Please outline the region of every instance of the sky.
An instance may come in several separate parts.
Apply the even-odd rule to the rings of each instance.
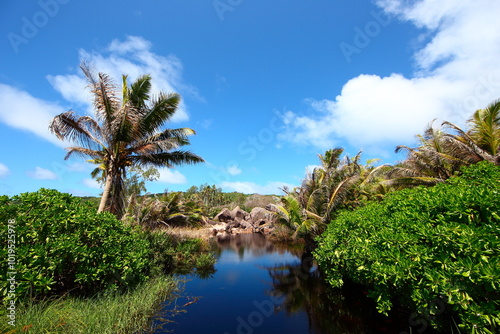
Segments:
[[[147,184],[148,192],[181,191],[194,185],[213,184],[229,192],[280,194],[280,188],[298,186],[308,171],[319,163],[317,155],[335,147],[342,147],[350,157],[362,150],[362,163],[378,157],[378,163],[392,164],[405,159],[405,155],[393,153],[397,145],[416,146],[416,138],[431,121],[437,127],[444,119],[463,127],[473,112],[500,98],[500,37],[500,0],[358,0],[354,1],[242,0],[185,0],[103,1],[51,0],[25,1],[5,0],[0,3],[0,178],[0,194],[13,195],[48,187],[80,196],[98,196],[103,189],[89,176],[93,166],[79,157],[64,160],[65,150],[71,143],[59,141],[48,129],[49,122],[56,115],[71,110],[80,115],[92,114],[91,100],[79,64],[86,60],[99,72],[107,73],[119,84],[123,74],[128,74],[130,82],[142,74],[152,75],[154,92],[177,92],[183,97],[182,103],[167,128],[189,127],[196,131],[188,149],[204,158],[207,163],[160,170],[160,179]]]

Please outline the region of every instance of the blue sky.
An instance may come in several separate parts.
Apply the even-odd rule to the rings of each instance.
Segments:
[[[118,82],[123,73],[133,79],[141,74],[152,74],[155,91],[175,91],[182,95],[183,103],[169,127],[191,127],[198,133],[191,138],[190,149],[204,158],[207,164],[162,170],[160,180],[148,184],[148,191],[184,190],[193,185],[215,184],[227,191],[280,193],[279,187],[299,185],[308,168],[317,164],[317,154],[340,145],[351,156],[363,149],[363,159],[380,158],[382,163],[393,163],[405,157],[393,153],[396,145],[415,145],[415,137],[433,119],[452,121],[462,126],[473,111],[500,97],[500,20],[500,0],[420,0],[338,1],[258,0],[172,1],[162,0],[130,1],[63,0],[17,1],[9,0],[0,2],[0,194],[12,195],[45,187],[80,195],[98,195],[100,190],[89,174],[92,167],[82,159],[63,160],[67,143],[60,142],[48,132],[47,125],[53,116],[71,109],[82,115],[92,112],[79,64],[82,59],[90,61],[98,71],[112,75]]]

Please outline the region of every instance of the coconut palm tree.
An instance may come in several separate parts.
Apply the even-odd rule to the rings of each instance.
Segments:
[[[88,116],[78,116],[71,110],[54,117],[48,128],[61,140],[68,140],[79,146],[67,147],[66,160],[74,154],[89,158],[91,162],[98,164],[105,180],[103,193],[98,211],[107,210],[121,217],[125,204],[123,192],[127,168],[134,166],[171,167],[182,164],[193,164],[203,162],[202,158],[188,151],[179,148],[189,144],[188,136],[195,134],[194,130],[188,128],[164,129],[164,125],[175,115],[181,97],[175,93],[160,93],[155,96],[150,96],[152,78],[148,75],[141,76],[129,86],[126,74],[122,78],[121,92],[107,74],[101,73],[94,75],[87,64],[83,63],[81,68],[87,80],[93,99],[95,118]]]
[[[459,127],[449,122],[444,122],[442,125],[453,130],[458,134],[448,134],[448,136],[455,144],[452,148],[451,153],[464,160],[469,164],[476,163],[485,160],[500,165],[500,99],[488,105],[485,109],[480,109],[476,111],[467,122],[469,129],[466,133]]]
[[[488,105],[485,109],[478,109],[467,122],[469,130],[465,131],[455,124],[446,121],[442,123],[443,129],[436,129],[432,127],[432,123],[428,126],[423,135],[417,136],[421,144],[416,148],[404,146],[397,146],[396,152],[404,151],[408,154],[406,160],[396,167],[388,175],[389,179],[385,183],[392,186],[405,187],[419,185],[426,185],[430,186],[444,181],[460,172],[461,167],[485,160],[500,165],[500,99]],[[444,130],[450,130],[455,133],[450,133]]]
[[[396,153],[403,152],[407,152],[407,158],[403,163],[396,166],[388,173],[388,179],[385,184],[398,188],[402,188],[410,186],[423,185],[431,186],[444,181],[457,173],[466,162],[452,153],[453,149],[456,145],[446,132],[433,127],[433,121],[427,127],[423,135],[416,135],[420,145],[416,148],[412,148],[403,145],[397,146]]]

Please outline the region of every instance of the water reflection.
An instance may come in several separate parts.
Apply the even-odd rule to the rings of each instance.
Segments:
[[[241,234],[243,235],[221,237],[214,241],[214,251],[218,260],[215,273],[208,279],[190,276],[183,294],[174,302],[178,305],[183,305],[197,297],[196,302],[188,305],[185,313],[179,313],[167,327],[165,331],[156,331],[156,333],[247,333],[314,333],[319,334],[342,333],[398,333],[405,328],[405,324],[380,315],[375,310],[374,303],[365,296],[362,289],[350,286],[340,290],[331,289],[324,281],[310,254],[305,254],[300,246],[276,245],[259,234]],[[162,312],[164,316],[172,306],[167,304]]]
[[[314,333],[384,333],[387,326],[374,323],[375,318],[381,317],[374,312],[373,306],[361,292],[348,294],[347,289],[332,289],[327,286],[317,267],[313,263],[311,257],[306,257],[300,264],[283,264],[268,268],[269,274],[272,279],[272,288],[268,293],[273,296],[283,299],[282,308],[287,315],[292,316],[298,313],[305,312],[309,322],[310,330]]]
[[[245,252],[249,252],[252,256],[257,257],[275,253],[282,255],[286,253],[290,253],[298,257],[300,257],[303,251],[301,245],[291,246],[292,245],[287,246],[274,243],[270,241],[264,236],[260,234],[241,234],[237,235],[232,235],[218,236],[217,239],[213,239],[215,248],[214,249],[218,258],[224,250],[231,250],[237,252],[241,260],[243,260]]]

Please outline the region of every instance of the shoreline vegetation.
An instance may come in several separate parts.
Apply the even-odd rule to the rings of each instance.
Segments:
[[[176,291],[177,284],[174,278],[169,276],[155,278],[123,293],[117,292],[102,293],[94,297],[89,298],[65,297],[37,302],[30,302],[20,307],[19,312],[19,319],[15,330],[4,326],[0,327],[3,333],[90,333],[114,334],[123,333],[142,333],[149,328],[152,313],[158,310],[159,305]]]
[[[49,128],[58,138],[71,141],[66,157],[81,155],[96,167],[91,175],[104,186],[101,198],[81,198],[47,189],[10,197],[0,195],[0,237],[2,241],[0,271],[3,306],[0,312],[2,331],[8,333],[70,332],[75,333],[126,333],[137,330],[133,322],[146,331],[148,321],[158,304],[177,289],[173,274],[193,273],[208,278],[214,273],[215,260],[208,241],[212,236],[242,233],[261,233],[276,241],[302,243],[306,254],[313,254],[328,283],[334,287],[341,287],[344,281],[352,281],[366,287],[381,313],[387,314],[394,305],[407,305],[420,314],[426,314],[430,325],[443,333],[465,332],[486,334],[497,333],[500,327],[500,121],[500,99],[471,114],[466,130],[446,121],[438,128],[430,124],[422,135],[417,135],[417,147],[398,146],[395,151],[407,153],[406,159],[394,165],[381,164],[376,160],[361,163],[361,151],[352,158],[341,148],[333,148],[319,155],[319,165],[306,175],[300,186],[283,190],[282,196],[249,195],[223,192],[215,185],[193,186],[186,191],[145,194],[145,182],[158,179],[157,167],[202,163],[202,158],[181,148],[189,144],[188,137],[196,133],[191,128],[164,129],[180,103],[180,95],[161,93],[154,100],[150,99],[151,78],[148,74],[129,84],[125,75],[121,91],[105,73],[93,74],[85,63],[81,65],[94,98],[95,118],[88,116],[79,117],[71,111],[55,116]],[[418,324],[408,328],[409,332],[420,330]]]

